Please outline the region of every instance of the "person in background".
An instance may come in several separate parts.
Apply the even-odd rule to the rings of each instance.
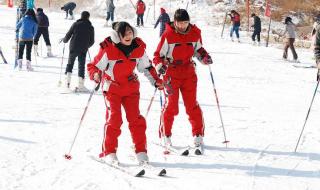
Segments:
[[[31,65],[31,55],[33,43],[33,40],[36,34],[37,30],[37,21],[34,10],[32,9],[27,9],[27,10],[24,17],[19,21],[16,27],[17,33],[17,37],[19,44],[18,60],[17,60],[20,71],[22,69],[23,55],[25,47],[26,47],[26,57],[27,61],[26,62],[27,70],[29,71],[33,71],[33,69]]]
[[[174,118],[179,112],[179,94],[181,93],[185,107],[186,112],[189,117],[189,121],[191,125],[193,138],[195,147],[201,147],[203,143],[204,130],[205,128],[201,109],[197,100],[197,76],[195,68],[195,62],[191,59],[194,57],[198,59],[204,65],[212,64],[212,58],[204,48],[202,44],[201,30],[195,25],[190,23],[190,18],[188,12],[184,9],[176,9],[174,16],[174,22],[172,22],[166,26],[166,30],[161,37],[161,39],[155,52],[153,62],[159,74],[163,75],[164,84],[167,84],[170,80],[170,85],[165,86],[167,93],[171,92],[166,98],[166,102],[162,110],[160,125],[160,133],[166,147],[171,146],[172,129]]]
[[[283,34],[281,35],[286,37],[286,40],[284,48],[283,57],[284,60],[287,60],[288,56],[288,49],[290,48],[293,55],[293,62],[299,62],[298,60],[298,56],[295,50],[294,45],[296,34],[296,27],[294,23],[292,22],[292,18],[290,17],[286,17],[285,20],[284,25],[285,23],[285,30]]]
[[[68,19],[68,15],[70,15],[69,19],[72,20],[74,19],[73,12],[73,11],[76,7],[76,3],[72,2],[70,2],[66,3],[62,8],[61,6],[61,10],[64,10],[66,12],[66,16],[65,19]]]
[[[112,23],[114,22],[114,13],[115,7],[113,1],[114,0],[106,0],[106,8],[107,14],[105,26],[108,27],[108,22],[110,18]]]
[[[252,13],[251,16],[254,20],[253,21],[253,25],[251,26],[254,30],[252,36],[252,40],[254,45],[256,45],[256,36],[257,38],[258,44],[260,47],[260,39],[261,27],[261,23],[260,16],[259,18],[256,14]]]
[[[47,16],[48,15],[45,15],[42,8],[37,8],[37,12],[36,16],[38,24],[38,29],[36,35],[34,39],[34,49],[37,55],[38,55],[38,46],[39,38],[40,38],[42,34],[47,47],[47,55],[48,57],[52,57],[53,56],[52,53],[50,40],[49,35],[49,29],[48,31],[49,24],[49,20]]]
[[[144,23],[143,18],[146,7],[144,2],[142,0],[138,0],[136,6],[137,22],[137,27],[139,27],[141,22],[141,26],[145,26],[144,25]]]
[[[231,18],[232,26],[230,33],[230,37],[233,42],[233,34],[235,31],[236,36],[238,40],[239,43],[240,41],[239,31],[240,25],[240,14],[234,10],[230,10],[232,11],[228,14]]]
[[[160,8],[160,11],[161,13],[158,19],[157,20],[155,25],[154,28],[156,28],[160,22],[160,38],[165,30],[167,22],[168,23],[170,23],[170,18],[168,14],[167,14],[165,9],[164,8]]]
[[[74,64],[76,58],[78,57],[78,78],[79,80],[78,87],[76,87],[75,91],[82,92],[88,92],[88,89],[84,85],[85,71],[85,67],[86,55],[89,49],[94,43],[94,28],[89,20],[90,13],[84,10],[81,14],[81,18],[74,23],[73,24],[65,36],[62,40],[66,44],[70,39],[69,50],[69,57],[65,72],[66,78],[65,83],[65,87],[70,90],[71,77]]]
[[[135,69],[144,74],[152,84],[159,89],[163,89],[163,85],[146,53],[146,45],[141,38],[137,37],[137,31],[131,25],[126,22],[113,23],[113,30],[110,35],[100,44],[100,49],[97,55],[94,59],[88,66],[88,70],[90,78],[98,83],[102,80],[103,88],[103,94],[108,107],[106,110],[106,121],[104,129],[104,137],[102,147],[102,153],[98,156],[111,164],[118,163],[117,153],[118,145],[118,138],[121,133],[122,118],[121,107],[125,110],[129,128],[135,148],[136,157],[140,166],[148,162],[147,150],[146,127],[146,120],[140,113],[139,107],[140,95],[140,84]]]
[[[315,28],[313,44],[314,48],[314,54],[318,70],[317,79],[318,82],[320,79],[320,13],[315,19],[316,24],[315,24],[314,28]]]

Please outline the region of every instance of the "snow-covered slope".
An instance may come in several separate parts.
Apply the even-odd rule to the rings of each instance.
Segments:
[[[164,156],[162,148],[156,145],[159,141],[157,132],[160,112],[159,94],[157,94],[147,119],[148,154],[152,165],[158,168],[166,168],[168,173],[167,177],[161,178],[147,172],[145,178],[135,178],[90,159],[100,153],[103,131],[105,107],[101,92],[94,95],[72,151],[73,160],[65,160],[63,156],[69,149],[90,94],[61,94],[58,85],[63,44],[57,44],[73,22],[63,19],[64,13],[49,13],[51,38],[54,53],[59,57],[53,58],[37,57],[37,64],[32,56],[35,72],[13,70],[14,56],[13,47],[15,14],[14,10],[0,6],[0,25],[0,44],[10,64],[0,64],[0,176],[0,189],[17,190],[51,189],[55,190],[68,189],[91,190],[114,189],[179,189],[264,190],[277,189],[300,190],[318,190],[320,183],[320,133],[319,124],[320,104],[318,91],[297,153],[292,153],[306,115],[316,83],[316,69],[293,68],[292,63],[281,61],[282,51],[278,49],[253,46],[249,44],[249,38],[242,32],[242,43],[234,43],[220,37],[221,28],[199,26],[202,30],[204,47],[211,53],[214,61],[212,68],[227,136],[230,142],[227,148],[221,143],[224,139],[208,67],[198,64],[197,68],[198,78],[198,99],[203,112],[206,126],[205,147],[205,155],[184,157],[173,155]],[[172,140],[174,145],[182,147],[192,142],[190,125],[181,101],[179,114],[174,123]],[[118,154],[120,161],[131,167],[135,164],[134,154],[131,148],[132,144],[124,114],[124,122],[119,140]],[[144,28],[138,28],[139,35],[147,42],[147,51],[151,58],[158,42],[158,31],[148,25]],[[141,96],[140,109],[144,116],[154,89],[144,77],[140,75],[141,87]],[[97,53],[98,45],[111,29],[102,27],[104,19],[92,19],[96,34],[96,43],[90,50],[91,58]],[[309,64],[313,63],[311,50],[297,49],[301,64]],[[95,84],[86,80],[86,84],[90,89]],[[72,86],[76,83],[76,71],[74,71]],[[43,56],[47,52],[43,44]]]

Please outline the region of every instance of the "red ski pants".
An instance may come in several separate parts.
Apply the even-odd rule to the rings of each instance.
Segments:
[[[110,153],[116,153],[118,145],[118,138],[121,134],[121,130],[120,128],[123,122],[122,120],[121,105],[123,106],[126,113],[126,117],[129,125],[129,130],[130,130],[133,142],[135,145],[135,153],[142,152],[147,152],[146,143],[146,122],[143,116],[140,115],[139,106],[139,102],[140,96],[139,92],[125,96],[121,96],[116,94],[108,93],[105,97],[108,102],[109,106],[109,111],[108,108],[106,113],[107,119],[104,130],[104,138],[102,146],[102,152],[99,157],[105,156]]]
[[[173,134],[171,132],[174,118],[179,112],[179,91],[181,92],[187,115],[189,116],[189,120],[191,124],[192,130],[192,136],[199,135],[204,135],[204,124],[201,109],[196,99],[197,91],[197,77],[195,73],[185,78],[171,78],[172,94],[167,96],[165,105],[162,111],[160,130],[161,135],[164,131],[164,135],[170,136]]]

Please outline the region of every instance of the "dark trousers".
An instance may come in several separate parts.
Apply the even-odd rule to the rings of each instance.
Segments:
[[[114,20],[114,11],[109,11],[111,12],[107,12],[107,18],[106,19],[107,21],[111,18],[112,23]]]
[[[295,38],[287,38],[287,41],[284,48],[283,57],[285,59],[287,59],[288,55],[288,49],[290,46],[291,51],[293,55],[293,57],[295,60],[299,58],[298,57],[294,47]]]
[[[32,49],[33,41],[19,41],[19,52],[18,59],[23,59],[23,55],[25,46],[26,46],[26,59],[30,61],[31,61],[31,53]]]
[[[252,41],[255,41],[256,36],[257,37],[257,41],[260,42],[260,35],[261,31],[257,31],[255,29],[252,35]]]
[[[233,33],[234,31],[235,33],[237,38],[239,38],[239,27],[241,26],[237,26],[233,25],[230,32],[230,36],[232,39]]]
[[[73,14],[73,9],[67,9],[69,10],[65,10],[66,14],[66,19],[68,17],[68,13],[71,17]]]
[[[70,52],[69,54],[68,65],[67,63],[65,74],[68,72],[72,73],[73,68],[76,57],[78,57],[78,76],[84,78],[85,74],[85,64],[86,56],[87,52],[81,52],[77,53],[73,52]]]
[[[42,34],[43,36],[43,37],[47,46],[51,46],[50,40],[49,38],[49,34],[48,27],[39,27],[35,36],[34,41],[34,45],[38,45],[39,38],[40,38]]]
[[[137,26],[139,26],[140,24],[140,20],[141,22],[142,27],[143,26],[144,26],[143,18],[144,14],[138,14],[137,17]]]

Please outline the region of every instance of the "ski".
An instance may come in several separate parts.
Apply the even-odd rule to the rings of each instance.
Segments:
[[[4,64],[8,64],[8,63],[5,58],[2,51],[1,47],[0,46],[0,56],[1,56],[4,63]]]
[[[163,152],[165,155],[173,153],[173,154],[181,156],[188,156],[192,155],[189,153],[193,151],[194,155],[203,155],[204,149],[203,145],[197,147],[193,146],[188,146],[180,148],[177,148],[173,146],[166,146],[159,143],[155,143],[154,141],[153,145],[154,144],[161,147],[165,149],[165,151]]]
[[[162,177],[166,176],[167,172],[165,168],[161,168],[160,170],[156,167],[155,167],[149,163],[145,163],[141,165],[146,171],[150,171],[156,175]]]
[[[300,65],[302,64],[298,65],[294,64],[293,66],[297,68],[317,68],[316,65]]]
[[[143,177],[145,174],[145,170],[144,168],[139,166],[137,170],[138,171],[133,171],[130,169],[124,166],[123,166],[118,162],[112,164],[110,163],[105,162],[103,159],[98,158],[94,156],[90,156],[90,158],[109,167],[113,169],[121,172],[134,177]]]

